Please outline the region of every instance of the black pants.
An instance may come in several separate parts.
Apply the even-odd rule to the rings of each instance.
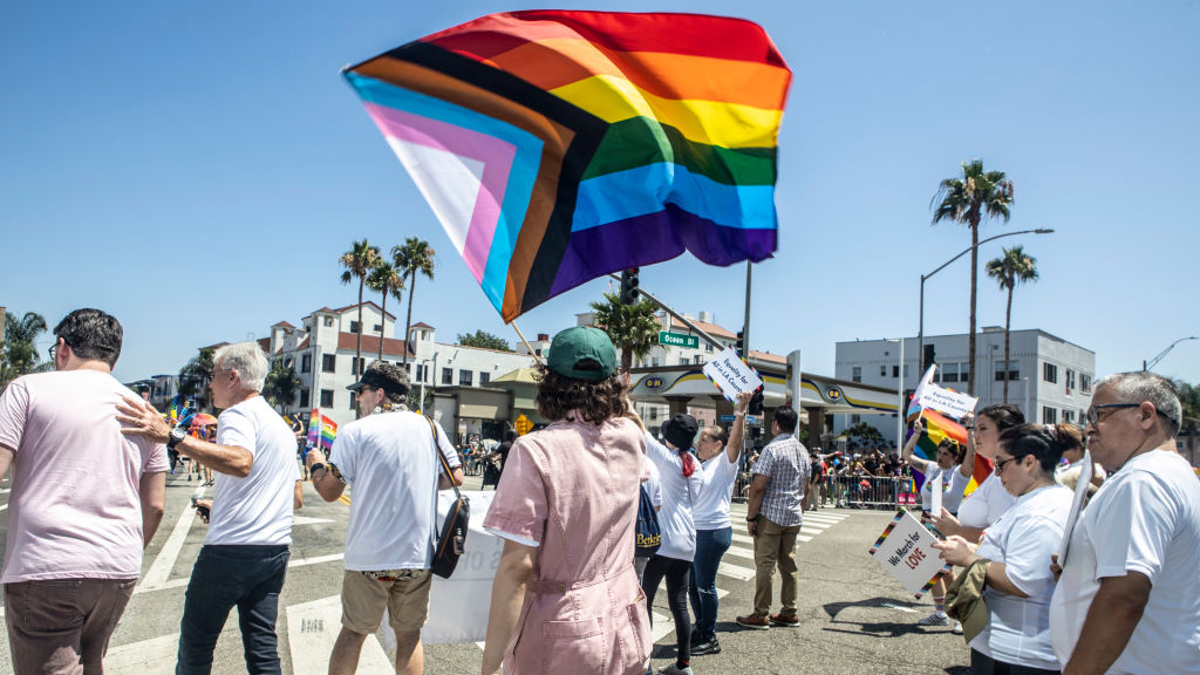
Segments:
[[[973,675],[1058,675],[1062,671],[1042,669],[999,662],[975,650],[971,649],[971,667]]]
[[[677,644],[677,660],[681,662],[690,661],[690,622],[687,603],[688,597],[689,575],[692,566],[690,562],[656,555],[649,560],[643,575],[642,587],[647,600],[647,612],[651,614],[655,593],[661,580],[665,577],[668,596],[668,604],[675,624]]]

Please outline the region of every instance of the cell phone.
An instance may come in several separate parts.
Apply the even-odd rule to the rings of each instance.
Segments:
[[[199,504],[197,498],[193,496],[191,499],[192,505],[206,522],[210,519],[210,511],[209,507]]]

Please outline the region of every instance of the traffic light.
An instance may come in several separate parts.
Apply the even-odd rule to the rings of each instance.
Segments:
[[[921,369],[922,373],[928,370],[929,367],[935,363],[935,348],[933,344],[924,345],[923,363]]]
[[[751,415],[762,415],[764,410],[764,398],[763,387],[759,387],[755,392],[750,400],[748,407],[748,413]]]
[[[639,292],[638,288],[639,284],[638,275],[639,271],[637,267],[633,267],[622,272],[620,292],[620,299],[623,305],[633,305],[637,303]]]
[[[744,331],[738,331],[736,338],[735,346],[735,350],[738,356],[745,359],[745,354],[744,350],[745,346],[744,342]]]

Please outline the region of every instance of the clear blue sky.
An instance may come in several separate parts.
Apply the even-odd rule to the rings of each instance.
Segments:
[[[1200,94],[1194,67],[1200,62],[1200,5],[1192,2],[1016,2],[974,10],[960,2],[609,2],[604,8],[734,13],[764,25],[795,72],[783,129],[777,201],[782,229],[777,257],[755,268],[752,346],[779,353],[802,348],[805,369],[832,375],[835,341],[917,334],[919,277],[970,244],[966,228],[952,224],[930,227],[930,201],[940,179],[957,174],[961,162],[977,156],[1015,181],[1016,200],[1010,225],[988,224],[982,235],[1039,227],[1056,228],[1054,235],[1015,237],[987,246],[980,260],[1000,255],[1000,244],[1022,243],[1039,261],[1042,281],[1016,291],[1013,327],[1042,329],[1096,351],[1098,374],[1135,368],[1179,337],[1198,335],[1196,266],[1195,161],[1200,155]],[[265,336],[269,324],[355,301],[355,289],[339,283],[338,255],[363,236],[386,248],[414,234],[441,251],[435,282],[418,284],[413,318],[435,325],[442,341],[479,327],[515,341],[471,277],[424,202],[338,72],[342,66],[485,13],[524,8],[490,2],[90,3],[8,2],[0,6],[0,303],[17,312],[38,311],[52,325],[73,308],[92,305],[117,315],[127,332],[117,376],[127,380],[176,370],[202,345]],[[684,257],[643,270],[643,285],[682,311],[710,310],[732,331],[742,324],[744,267],[710,268]],[[926,334],[966,332],[968,266],[966,257],[928,282]],[[608,285],[597,280],[552,300],[517,321],[527,335],[566,328]],[[1158,371],[1200,383],[1200,341],[1181,343]],[[979,325],[1003,325],[1004,296],[991,280],[980,277]]]

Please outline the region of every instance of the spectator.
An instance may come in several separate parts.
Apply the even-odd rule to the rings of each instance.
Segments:
[[[100,672],[111,635],[132,594],[141,568],[143,553],[154,535],[163,515],[167,453],[162,444],[125,436],[112,411],[124,397],[149,409],[149,405],[110,374],[121,352],[124,330],[114,317],[95,309],[79,309],[68,314],[54,329],[55,341],[49,352],[57,371],[23,376],[10,383],[0,396],[0,478],[12,468],[5,559],[0,581],[4,586],[6,619],[13,670],[16,674]]]
[[[1081,430],[1077,426],[1069,424],[1058,424],[1057,429],[1060,438],[1064,438],[1067,444],[1062,457],[1069,463],[1063,464],[1056,468],[1055,478],[1058,483],[1074,491],[1082,471],[1085,454],[1084,444]],[[1096,492],[1107,476],[1102,466],[1093,459],[1092,464],[1092,475],[1088,489],[1089,498]]]
[[[972,542],[978,542],[983,530],[994,523],[1015,503],[1015,499],[1004,489],[993,471],[962,503],[957,516],[948,512],[930,515],[934,526],[946,536],[957,534]],[[1024,418],[1018,407],[1011,405],[993,405],[983,409],[975,416],[969,416],[965,421],[968,434],[967,450],[959,469],[968,480],[972,477],[975,464],[974,456],[976,452],[988,460],[994,460],[999,447],[999,437],[1005,430],[1024,423]]]

